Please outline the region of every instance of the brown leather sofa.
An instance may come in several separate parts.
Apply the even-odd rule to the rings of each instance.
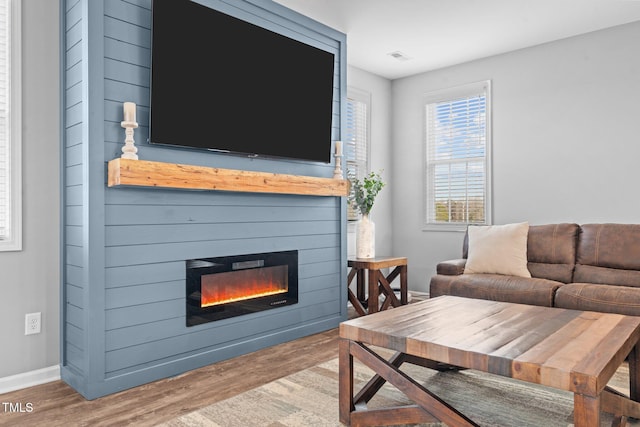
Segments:
[[[593,224],[581,225],[565,223],[533,226],[529,227],[527,246],[528,269],[532,277],[527,278],[494,274],[463,274],[468,251],[468,239],[465,234],[462,259],[441,262],[437,266],[437,273],[430,281],[430,297],[449,295],[536,305],[615,313],[640,316],[640,224]]]

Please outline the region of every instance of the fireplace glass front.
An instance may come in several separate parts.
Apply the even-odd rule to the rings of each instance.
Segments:
[[[297,251],[276,252],[187,260],[186,265],[186,290],[187,326],[194,325],[298,303],[298,256]]]

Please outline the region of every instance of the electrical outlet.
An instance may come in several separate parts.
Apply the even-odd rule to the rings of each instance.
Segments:
[[[25,315],[25,335],[37,334],[41,332],[41,312],[31,313]]]

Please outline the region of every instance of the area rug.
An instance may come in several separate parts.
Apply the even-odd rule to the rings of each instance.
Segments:
[[[290,426],[332,427],[341,426],[338,416],[338,360],[334,359],[309,369],[304,370],[162,424],[166,427],[245,427],[258,426],[275,427]],[[570,393],[469,370],[462,371],[438,372],[406,363],[401,369],[412,377],[419,380],[438,395],[481,426],[502,427],[572,427],[573,394]],[[404,395],[388,383],[369,403],[368,407],[380,407],[410,403]],[[623,364],[609,384],[623,393],[628,390],[628,368]],[[354,383],[357,390],[372,377],[371,371],[356,361]],[[611,418],[603,414],[602,425],[611,425]],[[640,426],[640,422],[629,420],[628,426]],[[439,427],[445,424],[435,423],[421,426]]]

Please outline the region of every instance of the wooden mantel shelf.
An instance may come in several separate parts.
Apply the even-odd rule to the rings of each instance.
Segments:
[[[160,187],[164,188],[266,193],[326,196],[347,196],[349,191],[348,180],[248,171],[217,168],[148,161],[117,158],[108,163],[108,187],[127,186]]]

